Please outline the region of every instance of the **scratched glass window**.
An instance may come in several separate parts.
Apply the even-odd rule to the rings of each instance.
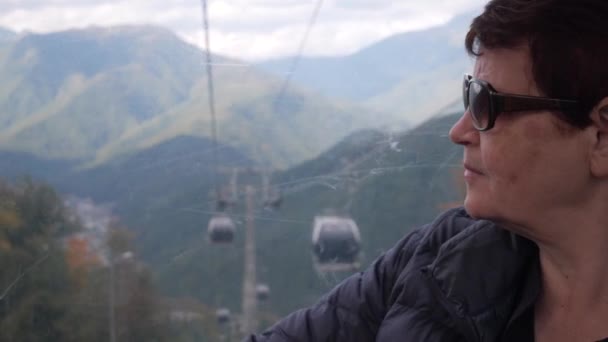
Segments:
[[[460,205],[464,194],[460,167],[463,150],[450,142],[447,131],[463,112],[460,87],[463,73],[470,71],[472,62],[464,50],[463,38],[471,19],[482,10],[483,0],[451,1],[269,0],[133,1],[111,0],[26,0],[0,3],[0,341],[237,341],[251,332],[260,332],[291,311],[311,305],[343,279],[366,268],[413,228],[426,223],[445,209]]]

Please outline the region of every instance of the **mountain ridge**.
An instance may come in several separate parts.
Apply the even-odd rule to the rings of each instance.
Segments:
[[[22,36],[10,45],[4,58],[0,59],[0,75],[5,81],[0,87],[0,149],[28,152],[44,156],[84,160],[90,166],[100,165],[118,155],[140,150],[179,135],[210,136],[207,85],[202,51],[178,39],[175,34],[165,29],[147,26],[121,26],[113,28],[96,27],[43,34],[30,34]],[[217,67],[215,71],[216,109],[220,139],[240,149],[245,149],[262,163],[285,166],[313,156],[351,131],[374,123],[373,111],[322,97],[295,86],[286,93],[279,109],[272,105],[282,80],[252,68],[240,69]],[[214,56],[214,62],[229,65],[237,61],[221,56]]]
[[[423,30],[407,32],[388,37],[347,56],[302,58],[293,77],[294,83],[303,85],[326,96],[347,99],[387,114],[396,122],[406,120],[413,124],[418,124],[427,119],[429,114],[452,102],[460,96],[459,88],[462,74],[471,67],[471,61],[464,48],[463,40],[469,23],[476,13],[471,12],[460,15],[443,25]],[[264,70],[277,74],[285,72],[292,61],[288,58],[265,61],[258,65]]]

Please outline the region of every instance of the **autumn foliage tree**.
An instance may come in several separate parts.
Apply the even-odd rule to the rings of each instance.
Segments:
[[[64,340],[67,332],[62,328],[62,320],[69,310],[69,306],[65,304],[69,296],[71,288],[61,240],[80,229],[68,219],[67,213],[58,194],[48,186],[36,183],[29,179],[25,179],[13,186],[5,182],[0,182],[0,341],[57,341]]]
[[[101,260],[99,251],[94,251],[88,239],[82,234],[83,229],[68,211],[59,195],[49,186],[25,179],[14,186],[0,180],[0,341],[39,342],[52,342],[109,341],[109,288],[113,285],[119,294],[115,303],[118,322],[117,341],[142,342],[167,342],[164,314],[147,268],[132,256],[121,263],[116,263],[116,257],[132,250],[132,234],[124,227],[110,229],[101,249],[106,250],[111,264]],[[110,277],[111,267],[115,267],[114,277]]]
[[[92,249],[88,240],[84,237],[76,235],[67,239],[66,244],[65,256],[72,282],[78,289],[87,286],[86,280],[88,279],[90,270],[101,265],[101,261],[96,253]]]

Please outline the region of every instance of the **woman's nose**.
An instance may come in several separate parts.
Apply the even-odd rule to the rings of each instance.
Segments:
[[[449,134],[450,140],[456,144],[465,145],[474,144],[478,139],[479,133],[474,127],[471,120],[470,114],[468,108],[455,124],[451,127]]]

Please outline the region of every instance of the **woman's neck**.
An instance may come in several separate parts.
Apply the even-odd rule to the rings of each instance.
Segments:
[[[608,207],[600,211],[595,210],[582,211],[578,210],[570,215],[554,216],[550,223],[539,229],[535,229],[535,240],[539,247],[539,252],[542,276],[542,285],[541,296],[536,305],[535,324],[537,334],[543,335],[550,334],[555,341],[595,341],[608,337],[608,327],[605,322],[608,315],[608,214]]]

